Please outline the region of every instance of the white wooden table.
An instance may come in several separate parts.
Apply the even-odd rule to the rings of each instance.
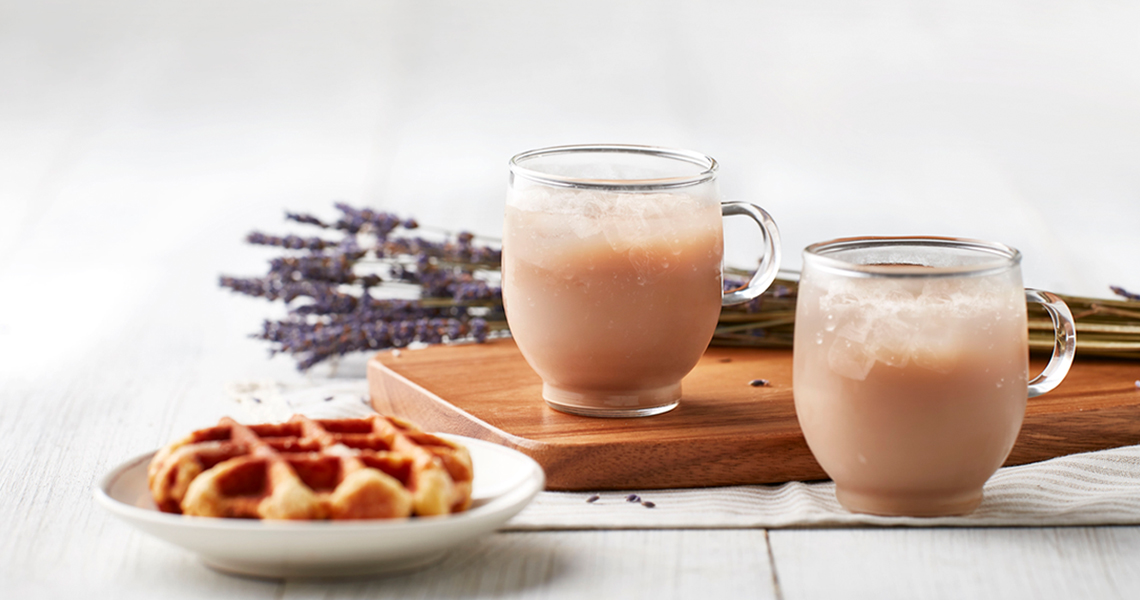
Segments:
[[[1109,283],[1140,290],[1140,11],[1135,5],[1106,6],[967,3],[848,7],[847,3],[783,4],[590,1],[549,5],[525,2],[127,2],[31,4],[0,0],[0,522],[0,590],[5,598],[76,597],[575,598],[581,597],[934,598],[1140,598],[1140,528],[601,531],[502,533],[458,550],[436,567],[403,577],[327,582],[245,580],[214,573],[189,554],[131,530],[95,506],[89,491],[97,477],[120,461],[215,420],[231,408],[222,386],[233,380],[300,378],[286,358],[267,360],[263,345],[246,337],[272,309],[216,289],[217,274],[259,274],[269,254],[240,242],[248,230],[284,231],[283,209],[329,211],[334,199],[371,204],[447,228],[498,234],[507,157],[527,148],[564,143],[616,141],[691,147],[721,159],[726,196],[760,201],[781,223],[789,268],[807,243],[841,235],[927,233],[998,239],[1024,251],[1027,285],[1070,293],[1106,296]],[[749,262],[748,235],[730,228],[730,259]]]

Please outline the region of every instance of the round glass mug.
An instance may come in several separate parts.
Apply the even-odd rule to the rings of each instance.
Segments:
[[[664,413],[679,405],[681,379],[694,367],[711,340],[722,305],[744,302],[759,296],[775,278],[779,263],[779,237],[776,225],[764,210],[747,202],[720,202],[714,159],[696,152],[633,145],[583,145],[552,147],[525,152],[510,159],[510,189],[505,210],[502,268],[504,305],[511,333],[527,362],[543,380],[543,397],[549,406],[562,412],[595,417],[639,417]],[[758,270],[745,288],[724,293],[722,281],[723,231],[722,215],[747,215],[758,224],[764,236],[764,254]]]
[[[1075,326],[1067,305],[1052,293],[1023,289],[1019,251],[1001,244],[966,239],[925,237],[865,237],[834,240],[807,247],[798,293],[795,329],[793,385],[797,417],[812,453],[835,483],[837,500],[850,511],[887,515],[932,516],[970,513],[981,502],[983,484],[1005,461],[1017,437],[1028,399],[1056,388],[1069,370],[1075,351]],[[1026,301],[1041,303],[1052,317],[1056,339],[1052,358],[1043,373],[1029,382]]]

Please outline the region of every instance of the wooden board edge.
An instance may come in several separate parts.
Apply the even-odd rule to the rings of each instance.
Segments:
[[[1003,466],[1012,466],[1032,463],[1069,455],[1140,444],[1140,435],[1135,424],[1137,409],[1136,404],[1117,404],[1073,413],[1045,412],[1027,414],[1012,451]],[[1066,429],[1081,431],[1082,433],[1062,436],[1057,433]]]
[[[772,440],[750,439],[746,444],[721,448],[713,455],[680,462],[665,459],[679,453],[689,441],[664,442],[643,447],[631,446],[601,452],[593,445],[545,443],[509,434],[461,410],[386,366],[383,362],[373,359],[368,364],[369,391],[372,405],[379,412],[407,418],[427,430],[457,434],[492,442],[518,450],[539,462],[547,473],[547,489],[571,491],[617,489],[661,489],[681,487],[707,487],[788,481],[791,473],[818,472],[819,479],[826,477],[804,446],[800,456],[782,458],[778,464],[766,462],[763,457],[779,447],[794,449],[803,446],[802,441],[778,439]],[[646,465],[670,464],[669,468],[644,470]]]

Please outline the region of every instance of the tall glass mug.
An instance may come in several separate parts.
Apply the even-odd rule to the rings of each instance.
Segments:
[[[865,238],[842,239],[809,246],[804,253],[804,267],[799,287],[794,340],[794,399],[799,422],[812,453],[835,483],[838,502],[851,511],[887,515],[932,516],[970,513],[981,501],[983,485],[1006,459],[1018,435],[1028,398],[1045,393],[1058,385],[1069,369],[1075,350],[1075,327],[1067,306],[1054,294],[1023,289],[1019,252],[1002,244],[954,238]],[[1057,337],[1052,359],[1042,374],[1028,381],[1026,300],[1043,304],[1052,317]]]
[[[711,158],[695,152],[642,146],[594,145],[553,147],[521,153],[511,160],[503,244],[503,297],[510,330],[524,357],[543,380],[543,398],[551,407],[563,412],[596,417],[637,417],[663,413],[679,405],[681,380],[696,364],[712,338],[722,304],[742,303],[759,295],[775,278],[779,261],[778,228],[764,210],[743,202],[721,202],[715,177],[718,164]],[[761,267],[745,288],[722,295],[723,215],[748,215],[759,225],[765,239]]]

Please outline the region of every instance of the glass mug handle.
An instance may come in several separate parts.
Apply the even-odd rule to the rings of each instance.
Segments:
[[[1075,323],[1068,307],[1060,297],[1052,293],[1033,289],[1026,289],[1026,301],[1040,303],[1049,314],[1053,324],[1055,335],[1053,353],[1049,362],[1043,371],[1028,383],[1028,397],[1033,398],[1049,392],[1059,385],[1068,372],[1074,358],[1076,347]]]
[[[724,293],[722,297],[722,306],[738,304],[752,300],[761,295],[777,277],[780,261],[780,239],[778,229],[774,221],[766,211],[751,203],[736,201],[722,202],[722,216],[745,215],[755,221],[760,228],[764,239],[764,253],[757,271],[745,287]]]

